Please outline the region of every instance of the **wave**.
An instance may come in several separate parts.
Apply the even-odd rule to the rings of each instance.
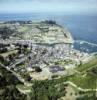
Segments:
[[[81,45],[87,43],[85,44],[89,44],[89,45],[97,47],[97,44],[90,42],[82,40],[75,40],[75,43],[80,43]]]

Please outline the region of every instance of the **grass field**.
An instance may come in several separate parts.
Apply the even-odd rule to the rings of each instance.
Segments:
[[[17,30],[20,32],[28,32],[29,31],[29,27],[27,26],[22,26]]]
[[[86,71],[91,68],[97,66],[97,56],[94,56],[96,57],[92,57],[94,58],[92,59],[88,62],[77,67],[76,70],[80,72]]]
[[[77,86],[82,88],[85,89],[93,89],[97,88],[96,83],[97,85],[97,77],[94,75],[90,73],[92,68],[97,67],[97,56],[94,56],[96,57],[92,57],[94,58],[92,59],[87,63],[81,65],[76,68],[75,70],[78,70],[76,71],[80,73],[76,73],[68,78],[68,80],[72,82],[77,85]]]
[[[88,73],[86,76],[82,76],[77,74],[70,77],[69,76],[69,81],[73,82],[75,84],[79,87],[85,89],[95,89],[97,86],[96,87],[97,79],[97,78],[92,75]]]

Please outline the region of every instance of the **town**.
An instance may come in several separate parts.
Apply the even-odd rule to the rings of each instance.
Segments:
[[[34,86],[34,82],[40,81],[41,82],[43,81],[45,85],[45,81],[61,80],[60,82],[56,83],[55,87],[56,86],[60,83],[60,84],[64,85],[64,87],[68,84],[67,94],[68,96],[68,91],[71,91],[68,89],[72,89],[71,83],[77,85],[76,83],[78,79],[76,77],[81,78],[80,77],[81,74],[84,77],[88,75],[87,71],[96,73],[97,74],[93,68],[97,68],[97,58],[96,54],[87,54],[89,53],[79,51],[73,48],[73,45],[74,41],[72,37],[70,32],[65,28],[59,25],[54,21],[49,21],[45,20],[47,21],[36,22],[28,21],[14,21],[0,22],[0,66],[11,73],[11,74],[15,76],[20,83],[16,85],[17,90],[23,94],[27,94],[27,99],[24,100],[32,100],[30,96],[29,96],[32,91],[32,87]],[[50,96],[54,98],[55,99],[48,99],[45,97],[46,99],[34,99],[37,100],[56,100],[56,98],[59,100],[66,100],[64,99],[65,90],[59,90],[63,92],[61,96],[56,97]],[[75,98],[80,97],[80,95],[83,97],[86,90],[77,88],[77,90],[77,91],[81,92],[80,94],[75,92],[76,96],[72,96]],[[87,65],[89,64],[88,63],[92,62],[92,64]],[[32,98],[37,98],[34,96],[32,96]],[[82,89],[85,85],[81,85],[83,86]],[[76,81],[75,82],[75,77],[76,79]],[[68,99],[68,100],[72,100],[71,99]],[[78,87],[82,87],[80,86],[78,86]],[[75,100],[76,99],[72,99],[73,100]]]

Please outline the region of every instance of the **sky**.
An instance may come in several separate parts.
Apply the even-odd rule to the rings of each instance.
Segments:
[[[22,13],[29,12],[27,13],[32,12],[63,12],[67,14],[77,14],[75,13],[82,14],[80,13],[85,14],[97,13],[97,0],[0,0],[0,13]]]

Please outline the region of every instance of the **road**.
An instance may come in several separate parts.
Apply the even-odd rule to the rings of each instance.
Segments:
[[[77,85],[70,81],[66,81],[68,82],[64,82],[64,84],[69,84],[74,87],[78,89],[80,91],[86,92],[93,91],[97,91],[97,89],[84,89],[80,87],[77,86]]]

